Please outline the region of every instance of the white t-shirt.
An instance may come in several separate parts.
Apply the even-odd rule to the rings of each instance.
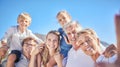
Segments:
[[[20,50],[21,52],[22,48],[21,44],[23,40],[24,39],[27,37],[32,37],[36,39],[39,43],[44,42],[42,40],[38,38],[33,34],[31,30],[26,29],[26,31],[22,33],[18,30],[18,26],[12,26],[12,27],[7,30],[9,31],[7,31],[2,39],[2,41],[3,41],[7,42],[9,47],[10,47],[10,51],[13,50]]]
[[[91,57],[87,55],[80,49],[79,48],[76,52],[72,47],[68,53],[68,57],[66,67],[94,67],[94,62]]]

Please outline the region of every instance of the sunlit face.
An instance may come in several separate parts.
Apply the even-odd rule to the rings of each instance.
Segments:
[[[35,47],[37,43],[33,40],[29,40],[29,41],[24,42],[23,48],[23,52],[29,54],[31,53],[33,47]]]
[[[65,25],[63,24],[67,24],[66,23],[71,21],[71,18],[65,13],[60,13],[57,17],[58,21],[62,27],[63,26]]]
[[[18,20],[19,27],[24,30],[30,25],[30,20],[29,19],[20,17]]]
[[[77,32],[76,27],[77,26],[71,25],[65,29],[68,39],[72,45],[74,49],[75,47],[75,50],[77,46],[78,47],[76,44],[76,36]]]
[[[52,33],[50,33],[49,35],[48,33],[46,40],[46,44],[49,50],[55,49],[54,50],[58,48],[59,43],[58,38],[58,36]]]
[[[95,54],[98,50],[97,48],[99,47],[98,44],[97,38],[96,40],[93,36],[92,36],[89,34],[82,34],[78,37],[77,42],[77,44],[79,44],[81,48],[86,54],[91,56],[91,55]]]

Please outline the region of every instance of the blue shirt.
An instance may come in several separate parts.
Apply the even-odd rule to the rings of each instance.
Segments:
[[[61,28],[58,29],[58,30],[60,34],[61,38],[60,43],[60,53],[65,57],[67,57],[68,51],[71,49],[72,45],[66,43],[64,37],[65,35],[66,37],[66,35],[63,29]]]

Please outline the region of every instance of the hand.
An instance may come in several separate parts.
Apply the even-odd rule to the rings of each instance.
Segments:
[[[55,54],[54,57],[55,60],[58,66],[58,67],[62,67],[62,56],[59,52]]]
[[[63,36],[65,40],[66,43],[69,44],[70,44],[70,42],[66,36]]]
[[[7,46],[7,43],[5,41],[1,41],[2,46]]]
[[[37,46],[33,47],[31,52],[30,55],[36,55],[42,51],[43,47],[39,45],[40,46]]]
[[[3,57],[1,58],[5,57],[6,54],[8,49],[8,48],[4,46],[0,48],[0,57]]]

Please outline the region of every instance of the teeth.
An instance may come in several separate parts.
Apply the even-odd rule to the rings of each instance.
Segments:
[[[89,48],[85,49],[88,51],[91,50],[90,46]]]
[[[72,41],[75,41],[77,39],[72,39]]]

